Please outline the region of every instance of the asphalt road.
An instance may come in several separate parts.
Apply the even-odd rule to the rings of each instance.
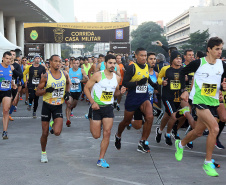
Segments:
[[[121,104],[121,111],[115,111],[114,124],[112,130],[110,143],[105,158],[110,165],[108,169],[101,168],[96,166],[99,154],[101,138],[96,140],[92,138],[89,128],[89,122],[84,116],[88,110],[88,106],[86,102],[79,101],[77,108],[73,111],[75,116],[71,118],[72,124],[70,128],[66,127],[66,120],[64,117],[64,126],[61,135],[57,137],[50,134],[48,139],[47,150],[48,158],[49,162],[44,164],[40,162],[41,149],[40,147],[41,125],[40,113],[42,104],[41,98],[37,113],[38,119],[32,119],[32,112],[28,112],[23,100],[19,102],[18,111],[12,114],[15,120],[9,123],[8,134],[9,140],[0,140],[0,185],[40,185],[44,184],[51,185],[117,185],[125,184],[138,185],[148,184],[155,185],[184,185],[191,184],[202,185],[217,184],[222,185],[226,184],[226,160],[225,150],[221,150],[215,149],[213,157],[221,166],[218,170],[220,177],[208,177],[203,170],[202,167],[205,155],[205,145],[206,137],[199,138],[195,141],[193,150],[185,149],[183,161],[177,162],[174,156],[175,151],[175,147],[166,145],[163,138],[160,144],[155,143],[155,130],[157,125],[153,125],[149,141],[151,149],[151,154],[143,154],[136,151],[141,134],[141,130],[136,130],[132,128],[131,130],[125,130],[122,136],[122,147],[119,152],[114,146],[114,137],[117,127],[123,116],[123,101]],[[222,144],[226,145],[226,136],[224,132],[221,137]],[[184,137],[185,130],[181,129],[179,132],[181,137]],[[0,129],[2,131],[2,123]]]

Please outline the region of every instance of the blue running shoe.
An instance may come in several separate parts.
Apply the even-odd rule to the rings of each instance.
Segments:
[[[99,166],[105,168],[109,168],[109,164],[107,163],[105,159],[101,159],[97,161],[97,166]]]

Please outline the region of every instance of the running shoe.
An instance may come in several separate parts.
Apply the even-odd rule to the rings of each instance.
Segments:
[[[23,99],[21,96],[19,100],[22,101]]]
[[[127,130],[130,130],[132,126],[131,122],[127,127]]]
[[[208,136],[209,132],[210,131],[206,130],[203,132],[203,136]]]
[[[171,135],[175,140],[179,139],[180,140],[179,134],[176,132],[178,131],[172,130]]]
[[[89,99],[86,99],[86,102],[89,102]]]
[[[109,164],[107,163],[105,159],[101,159],[97,161],[97,166],[105,168],[109,168]]]
[[[8,132],[7,131],[3,131],[2,136],[3,140],[8,139],[8,134],[7,136]]]
[[[147,141],[141,140],[140,142],[139,140],[137,151],[144,153],[150,153],[150,149],[148,145],[150,143]]]
[[[88,119],[88,114],[89,113],[85,114],[85,118]]]
[[[43,163],[47,163],[48,162],[47,155],[46,153],[42,153],[41,156],[41,162]]]
[[[159,127],[157,127],[156,130],[156,135],[155,139],[157,143],[160,143],[161,139],[162,132],[160,135],[159,131]]]
[[[185,107],[179,110],[178,111],[176,114],[176,118],[179,118],[184,115],[184,117],[186,112],[190,112],[190,108],[187,106],[185,106]]]
[[[14,112],[17,112],[17,107],[15,105]]]
[[[36,113],[37,112],[33,112],[33,118],[36,119],[37,118]]]
[[[33,106],[29,104],[27,107],[27,110],[30,111],[31,111],[31,106]]]
[[[220,168],[220,164],[217,164],[213,158],[212,161],[214,165],[216,168]]]
[[[220,149],[224,149],[225,148],[217,138],[216,145],[215,143],[216,148]]]
[[[170,134],[165,134],[165,143],[170,146],[172,146],[172,143]]]
[[[71,123],[71,121],[69,120],[67,120],[66,125],[68,127],[70,127]]]
[[[74,116],[72,111],[70,115],[72,118]]]
[[[203,168],[204,170],[208,176],[212,176],[215,177],[220,175],[216,172],[215,168],[215,166],[212,162],[210,163],[205,163],[204,161]]]
[[[14,121],[14,119],[10,116],[9,115],[9,120],[12,121]]]
[[[28,103],[29,102],[25,101],[25,105],[28,105]]]
[[[119,112],[120,110],[120,106],[118,105],[117,104],[116,108]]]
[[[190,142],[186,144],[186,147],[189,149],[193,149],[193,142]]]
[[[54,134],[53,127],[52,129],[54,121],[51,121],[49,127],[49,132],[52,134]]]
[[[121,148],[121,138],[117,137],[115,133],[115,146],[119,151]]]
[[[184,148],[180,148],[179,146],[180,140],[176,140],[175,143],[176,152],[175,153],[175,157],[177,161],[181,161],[183,157],[183,152]]]

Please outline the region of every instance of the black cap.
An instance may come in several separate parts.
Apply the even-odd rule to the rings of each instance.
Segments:
[[[172,62],[175,58],[180,57],[182,58],[182,56],[178,51],[174,51],[171,53],[170,62]]]

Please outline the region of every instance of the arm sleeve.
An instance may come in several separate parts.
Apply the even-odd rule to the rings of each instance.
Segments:
[[[160,71],[158,75],[157,81],[159,85],[162,85],[163,80],[162,79],[164,76],[165,78],[166,69],[167,69],[170,67],[168,66],[164,67],[163,67]]]
[[[169,48],[166,46],[162,45],[162,48],[168,53]]]
[[[182,69],[180,73],[180,78],[179,76],[181,84],[181,89],[184,89],[185,87],[185,75],[190,74],[188,73],[196,72],[199,67],[201,63],[201,60],[199,59],[197,60],[195,60],[189,63],[187,66]]]
[[[19,79],[22,79],[23,77],[23,73],[19,64],[15,66],[17,67],[13,70],[13,74],[17,77],[19,77]]]
[[[23,81],[26,82],[26,74],[29,73],[29,69],[31,66],[31,65],[27,67],[23,73]]]
[[[136,87],[136,82],[130,82],[130,81],[135,73],[135,67],[133,64],[128,66],[123,79],[122,85],[128,88],[132,88]]]

